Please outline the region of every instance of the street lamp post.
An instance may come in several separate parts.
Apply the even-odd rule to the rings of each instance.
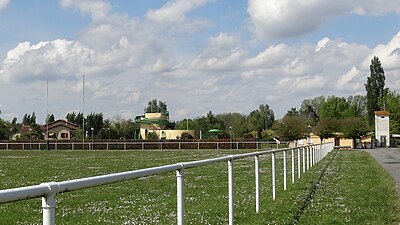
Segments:
[[[230,149],[232,149],[232,128],[230,125],[229,129],[230,141]]]
[[[92,142],[92,151],[94,148],[93,149],[94,140],[94,129],[92,126],[91,130]]]
[[[32,140],[31,142],[32,136],[32,130],[30,127],[29,132],[29,136],[30,146],[30,150],[32,150]]]
[[[186,129],[188,132],[188,116],[187,114],[186,123]]]

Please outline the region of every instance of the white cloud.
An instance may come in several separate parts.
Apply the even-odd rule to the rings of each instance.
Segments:
[[[171,68],[171,63],[168,63],[164,60],[166,59],[158,58],[154,63],[146,65],[144,65],[140,71],[145,74],[149,73],[158,74],[168,72],[169,72],[174,68]]]
[[[400,68],[400,32],[399,32],[386,44],[381,44],[375,47],[373,50],[372,54],[370,54],[368,58],[364,61],[364,65],[369,65],[370,61],[373,57],[374,56],[378,56],[380,60],[383,64],[384,69],[391,70],[399,70]]]
[[[86,13],[91,15],[91,17],[95,20],[104,18],[109,12],[111,9],[111,7],[109,3],[103,0],[60,0],[60,5],[65,8],[72,7],[78,10],[82,13]]]
[[[199,70],[203,70],[222,71],[220,70],[230,71],[236,69],[241,62],[248,53],[240,47],[240,42],[238,38],[232,35],[225,33],[220,33],[216,36],[209,38],[208,46],[203,50],[201,54],[196,57],[191,63],[190,67]]]
[[[360,0],[349,1],[343,0],[336,1],[324,0],[271,0],[267,1],[263,0],[248,0],[248,12],[252,26],[253,24],[253,31],[257,38],[280,38],[296,36],[313,31],[317,29],[327,22],[331,18],[348,14],[369,15],[380,15],[392,12],[400,13],[400,6],[397,0],[387,0],[384,5],[381,0],[372,0],[368,1]]]
[[[325,48],[331,41],[328,37],[326,37],[322,39],[317,43],[316,49],[315,47],[315,52],[317,52]]]
[[[152,21],[154,21],[160,23],[176,23],[183,22],[187,19],[186,18],[185,14],[194,9],[202,6],[211,1],[209,0],[193,0],[189,1],[185,0],[170,0],[163,6],[160,9],[150,10],[146,13],[146,18]]]
[[[283,79],[278,82],[274,88],[274,90],[278,91],[281,94],[285,93],[286,95],[288,94],[309,92],[311,89],[314,92],[318,89],[325,87],[327,80],[328,79],[321,76],[305,76],[303,77],[290,78],[288,77]]]
[[[356,67],[352,67],[352,68],[340,77],[335,85],[335,88],[339,91],[345,91],[346,93],[357,92],[362,91],[363,87],[363,84],[365,81],[364,77],[360,70],[359,71]]]
[[[249,67],[265,67],[269,68],[272,66],[277,66],[280,64],[290,61],[290,58],[292,58],[295,56],[295,52],[293,52],[294,48],[292,48],[289,46],[285,44],[279,44],[275,45],[272,45],[267,48],[259,53],[254,57],[247,59],[243,62],[243,65]]]
[[[63,79],[69,79],[79,74],[87,73],[89,74],[101,65],[93,65],[96,60],[96,56],[94,56],[94,52],[83,45],[79,42],[70,41],[58,39],[53,41],[42,42],[32,45],[28,42],[21,43],[15,48],[9,51],[6,58],[3,62],[3,66],[2,73],[0,73],[0,79],[4,81],[15,81],[30,82],[36,80],[45,80],[47,76],[50,80]]]
[[[7,7],[9,5],[10,1],[11,0],[0,0],[0,11]]]

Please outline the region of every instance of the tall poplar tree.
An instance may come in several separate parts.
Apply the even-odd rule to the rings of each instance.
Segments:
[[[374,56],[375,57],[371,60],[370,71],[370,77],[367,78],[367,82],[365,85],[366,90],[367,94],[367,101],[368,117],[368,121],[370,125],[373,125],[374,119],[374,111],[382,110],[381,109],[379,103],[380,99],[385,96],[388,90],[385,86],[385,79],[384,70],[378,57]]]

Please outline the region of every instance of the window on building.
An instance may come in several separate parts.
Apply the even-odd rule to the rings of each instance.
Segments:
[[[68,139],[69,138],[69,134],[67,133],[61,133],[61,135],[60,135],[62,139]]]

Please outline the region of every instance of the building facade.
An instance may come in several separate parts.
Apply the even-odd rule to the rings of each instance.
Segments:
[[[45,139],[52,140],[70,140],[73,133],[74,132],[79,128],[79,126],[73,123],[63,120],[60,119],[53,122],[51,122],[46,125],[41,126],[41,130],[44,135]],[[48,132],[48,136],[46,137],[47,132]]]
[[[376,146],[381,147],[389,147],[390,145],[390,132],[389,121],[390,113],[386,111],[375,111],[375,134]]]
[[[188,133],[194,137],[196,131],[192,130],[174,130],[175,123],[169,121],[169,113],[145,113],[144,115],[135,117],[135,122],[140,124],[140,134],[141,138],[145,140],[149,139],[149,133],[153,133],[157,134],[158,139],[172,140],[176,139],[180,139],[183,133]]]

